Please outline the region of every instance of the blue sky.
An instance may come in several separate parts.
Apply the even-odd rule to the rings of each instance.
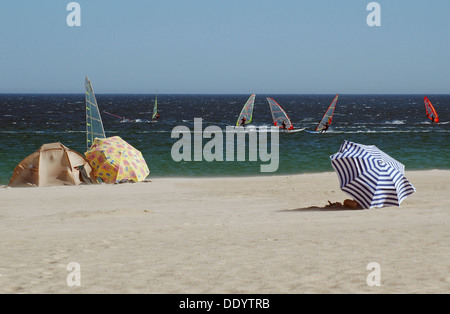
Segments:
[[[82,93],[84,77],[89,76],[97,93],[154,93],[157,89],[161,93],[255,93],[292,94],[412,93],[423,94],[450,93],[450,41],[448,37],[450,29],[450,1],[387,0],[378,2],[381,7],[381,27],[369,27],[366,22],[368,0],[318,0],[314,1],[284,0],[132,0],[125,1],[85,0],[76,1],[81,5],[81,27],[69,27],[66,23],[68,1],[56,0],[24,1],[18,0],[0,3],[0,92],[49,93]]]

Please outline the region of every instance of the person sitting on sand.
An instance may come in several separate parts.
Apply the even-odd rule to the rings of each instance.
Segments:
[[[344,201],[343,206],[350,209],[357,210],[364,209],[358,203],[358,202],[354,200],[347,199],[345,200]]]
[[[325,207],[327,209],[346,210],[344,209],[355,210],[359,210],[364,209],[354,200],[346,199],[343,204],[339,202],[331,203],[329,200],[328,203]]]

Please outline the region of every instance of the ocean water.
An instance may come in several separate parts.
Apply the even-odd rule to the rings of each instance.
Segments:
[[[328,157],[338,151],[344,139],[367,145],[375,145],[405,165],[407,170],[430,169],[450,169],[449,153],[450,117],[450,95],[427,95],[438,113],[441,123],[437,125],[431,125],[425,115],[423,95],[340,95],[332,125],[326,134],[312,134],[305,132],[279,135],[279,165],[276,172],[261,173],[260,166],[268,163],[261,160],[248,161],[248,148],[245,161],[190,161],[175,162],[171,155],[172,146],[180,139],[170,137],[175,126],[185,126],[192,130],[194,118],[202,118],[203,127],[218,126],[223,130],[230,125],[235,125],[238,116],[249,95],[158,95],[158,106],[161,117],[158,123],[148,123],[152,112],[155,95],[96,95],[100,110],[130,119],[135,122],[122,122],[116,117],[102,113],[103,124],[107,136],[118,135],[142,152],[151,171],[150,177],[282,175],[316,172],[333,171]],[[24,158],[35,151],[44,143],[59,142],[81,153],[86,151],[84,94],[0,94],[0,184],[7,184],[16,165]],[[335,95],[257,95],[254,108],[253,125],[271,127],[271,113],[265,97],[272,97],[282,106],[289,116],[295,128],[314,130]],[[203,146],[211,140],[204,137]]]

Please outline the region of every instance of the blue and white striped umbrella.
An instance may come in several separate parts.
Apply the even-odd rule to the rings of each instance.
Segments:
[[[344,141],[338,153],[330,156],[332,165],[339,177],[341,189],[350,195],[364,208],[395,206],[399,206],[406,197],[415,192],[414,186],[405,178],[404,173],[405,168],[403,164],[397,161],[379,149],[375,146],[362,145],[348,141]]]

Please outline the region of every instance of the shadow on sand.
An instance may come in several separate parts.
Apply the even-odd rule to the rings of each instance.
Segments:
[[[355,207],[355,206],[351,207],[344,203],[346,205],[344,205],[339,202],[332,203],[328,200],[329,204],[322,207],[316,206],[312,206],[305,208],[289,209],[283,210],[279,210],[279,212],[311,212],[320,211],[324,212],[331,211],[347,211],[362,210],[363,208],[359,205]]]

